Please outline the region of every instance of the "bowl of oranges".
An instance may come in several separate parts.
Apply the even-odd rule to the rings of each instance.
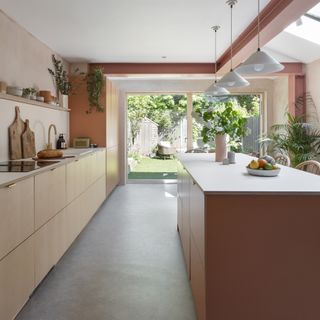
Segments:
[[[268,177],[273,177],[277,176],[280,172],[280,168],[276,166],[276,161],[270,156],[266,156],[256,159],[254,159],[249,163],[247,167],[247,171],[250,175]]]

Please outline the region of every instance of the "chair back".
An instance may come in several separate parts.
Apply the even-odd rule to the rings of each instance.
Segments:
[[[287,155],[283,154],[277,154],[275,157],[275,159],[276,163],[282,165],[290,167],[291,166],[291,162],[289,157]]]
[[[318,161],[312,160],[307,160],[309,161],[305,161],[296,166],[296,169],[302,170],[304,171],[318,175],[320,175],[320,164]]]

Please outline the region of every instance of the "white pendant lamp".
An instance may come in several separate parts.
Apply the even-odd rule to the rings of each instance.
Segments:
[[[220,26],[213,26],[212,29],[215,33],[215,80],[213,84],[208,87],[204,93],[208,100],[209,100],[214,97],[221,96],[225,96],[230,94],[230,92],[226,89],[217,85],[217,32],[220,28]]]
[[[260,0],[258,0],[258,50],[253,54],[242,64],[236,69],[239,73],[244,74],[251,74],[268,73],[272,73],[280,71],[284,69],[284,66],[267,53],[260,50]]]
[[[226,88],[233,88],[244,87],[249,85],[249,82],[245,79],[233,69],[233,7],[237,2],[237,0],[227,0],[227,4],[230,5],[231,13],[231,50],[231,60],[230,58],[231,67],[230,72],[227,73],[222,79],[218,81],[217,85]]]

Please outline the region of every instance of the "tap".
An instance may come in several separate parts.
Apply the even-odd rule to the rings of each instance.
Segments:
[[[48,131],[48,140],[47,149],[52,149],[52,144],[50,140],[50,136],[51,130],[53,127],[55,135],[57,135],[57,129],[55,125],[54,124],[50,124]]]

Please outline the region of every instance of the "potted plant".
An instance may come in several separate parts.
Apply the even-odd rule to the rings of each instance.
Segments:
[[[210,106],[202,109],[199,109],[194,112],[194,116],[198,122],[200,122],[203,126],[201,133],[204,144],[215,140],[215,145],[216,161],[219,162],[223,161],[226,157],[227,149],[227,135],[229,138],[229,143],[232,147],[234,149],[238,148],[242,142],[242,138],[248,133],[248,129],[246,128],[247,118],[247,114],[242,108],[238,107],[235,101],[232,99],[225,102],[217,102]]]
[[[57,60],[54,54],[52,56],[52,60],[54,68],[53,70],[49,68],[48,69],[48,70],[50,74],[53,78],[54,84],[56,88],[56,91],[59,102],[60,107],[68,108],[68,97],[71,92],[72,88],[71,82],[69,80],[66,70],[65,71],[61,60]]]
[[[94,70],[89,73],[86,77],[87,88],[89,104],[89,109],[86,113],[91,113],[93,108],[96,108],[96,111],[100,112],[104,112],[104,108],[100,101],[100,100],[105,82],[104,74],[102,69],[100,68],[95,68]]]
[[[37,90],[34,88],[24,88],[22,92],[22,96],[25,98],[33,100],[37,100],[36,99]]]
[[[260,142],[268,148],[268,152],[275,154],[279,153],[289,156],[292,166],[295,167],[299,164],[305,161],[317,158],[320,154],[320,130],[309,124],[304,122],[304,116],[294,116],[288,113],[287,114],[287,124],[279,124],[272,126],[269,134],[261,138]]]

